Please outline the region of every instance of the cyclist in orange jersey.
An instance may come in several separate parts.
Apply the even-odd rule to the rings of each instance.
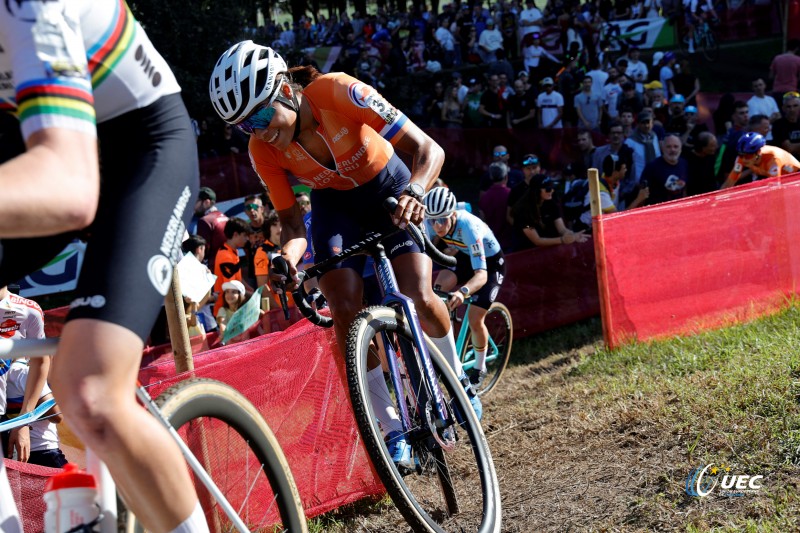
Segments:
[[[246,40],[231,47],[218,59],[209,84],[210,99],[220,117],[250,135],[249,150],[253,166],[267,188],[282,225],[281,254],[290,265],[289,290],[297,286],[296,265],[301,261],[307,245],[305,225],[291,187],[290,175],[309,187],[313,213],[311,229],[315,262],[321,261],[360,241],[370,231],[385,233],[422,221],[425,210],[421,199],[437,179],[445,158],[443,149],[370,86],[344,73],[322,74],[311,66],[288,68],[281,56],[271,49]],[[431,289],[432,264],[405,231],[384,242],[402,292],[413,300],[424,330],[464,381],[469,393],[471,388],[458,359],[446,307]],[[348,329],[362,305],[363,284],[362,275],[366,256],[350,257],[320,279],[320,286],[329,303],[340,348],[343,352]],[[390,196],[399,200],[392,218],[384,211],[381,203]],[[396,149],[412,158],[411,170],[399,158]],[[377,360],[372,368],[379,372]]]
[[[723,189],[733,186],[738,181],[745,169],[749,169],[755,176],[764,177],[775,177],[800,171],[800,162],[788,152],[780,148],[766,145],[766,140],[762,135],[754,132],[748,132],[741,137],[737,144],[738,154],[733,169],[721,188]]]

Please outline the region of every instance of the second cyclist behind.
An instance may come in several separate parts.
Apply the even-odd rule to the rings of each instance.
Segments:
[[[466,298],[471,296],[473,305],[469,307],[468,317],[476,359],[475,365],[470,371],[469,379],[473,385],[480,386],[487,372],[486,361],[489,337],[484,321],[489,308],[496,298],[504,278],[506,269],[504,255],[498,242],[491,230],[483,221],[465,210],[457,209],[456,197],[446,187],[437,187],[430,190],[425,197],[427,232],[435,239],[441,239],[448,247],[447,253],[456,257],[457,263],[453,270],[446,269],[439,272],[434,284],[444,291],[452,291],[458,284],[458,290],[453,291],[446,305],[452,310],[463,304]]]

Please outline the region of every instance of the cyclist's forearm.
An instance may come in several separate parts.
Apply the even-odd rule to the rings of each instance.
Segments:
[[[484,269],[474,270],[474,276],[463,285],[468,288],[471,294],[473,294],[479,290],[484,286],[488,279],[488,272]]]

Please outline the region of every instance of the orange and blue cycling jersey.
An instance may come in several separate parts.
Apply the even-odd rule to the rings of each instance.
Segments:
[[[759,155],[747,161],[743,161],[741,156],[737,156],[733,169],[728,178],[735,183],[740,177],[745,168],[749,168],[755,175],[765,177],[775,177],[800,171],[800,162],[789,153],[780,148],[771,146],[765,146],[760,149]]]
[[[331,73],[319,77],[303,89],[303,95],[311,106],[313,116],[319,124],[317,131],[332,154],[336,168],[329,168],[318,162],[298,142],[292,142],[288,149],[282,152],[270,145],[252,137],[249,144],[250,157],[254,168],[268,189],[272,203],[277,210],[287,209],[296,203],[289,176],[294,175],[299,182],[314,189],[332,188],[338,190],[349,190],[367,183],[384,170],[394,154],[393,146],[404,136],[410,123],[405,115],[386,101],[375,89],[344,73]]]

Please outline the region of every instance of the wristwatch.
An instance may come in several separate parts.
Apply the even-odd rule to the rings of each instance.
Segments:
[[[407,187],[405,188],[404,193],[410,196],[421,202],[425,194],[425,188],[418,183],[409,183]]]
[[[459,290],[465,298],[469,297],[470,295],[470,289],[466,286],[462,286]]]

